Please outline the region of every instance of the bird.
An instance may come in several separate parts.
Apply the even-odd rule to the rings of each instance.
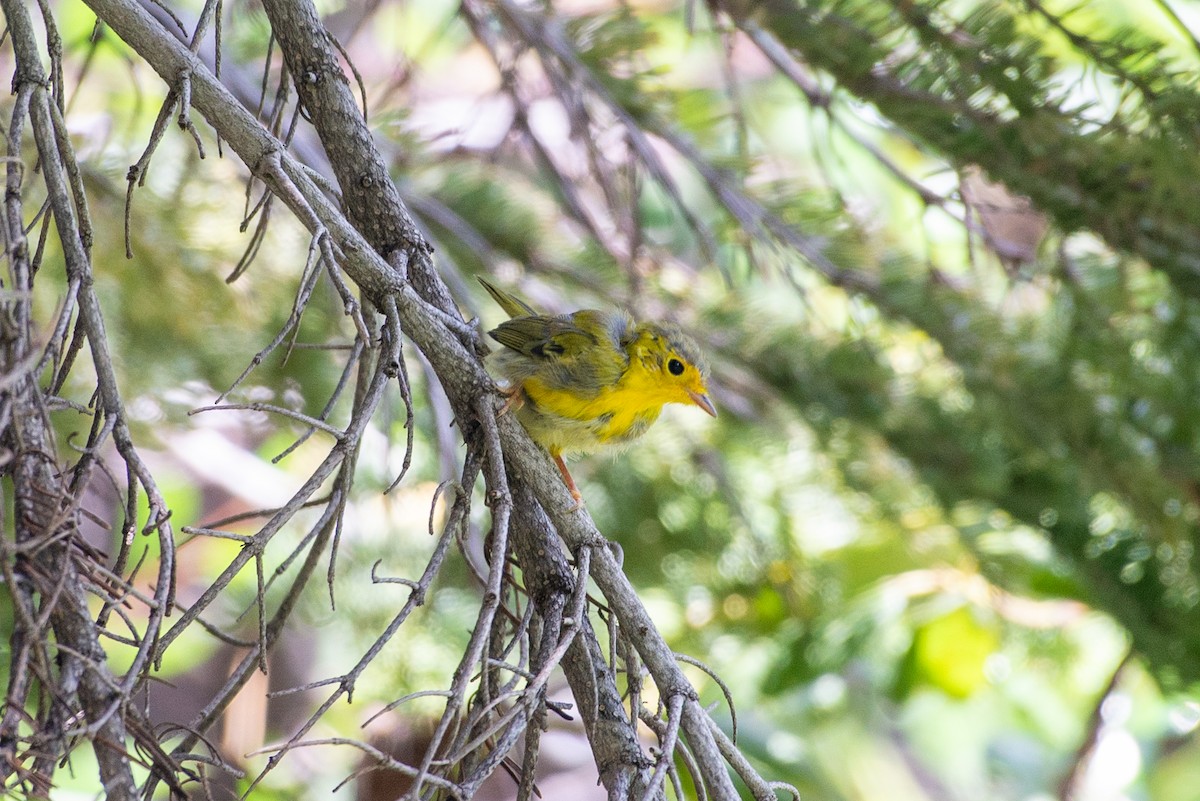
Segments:
[[[544,315],[519,298],[478,275],[480,283],[511,318],[487,333],[503,347],[488,357],[489,370],[503,382],[501,390],[508,398],[500,413],[513,410],[534,441],[550,453],[578,510],[583,500],[563,458],[564,454],[590,453],[603,447],[624,445],[643,435],[658,418],[666,403],[693,404],[715,418],[718,414],[709,392],[709,367],[697,343],[674,323],[637,322],[626,312],[585,309],[562,315]]]

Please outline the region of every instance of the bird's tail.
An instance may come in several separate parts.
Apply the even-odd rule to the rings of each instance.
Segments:
[[[511,318],[530,316],[535,316],[539,314],[535,309],[519,298],[499,288],[482,276],[476,275],[477,279]]]

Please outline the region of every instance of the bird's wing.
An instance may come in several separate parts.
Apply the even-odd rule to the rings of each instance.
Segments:
[[[528,356],[541,359],[566,360],[576,358],[598,344],[596,337],[575,325],[570,318],[561,316],[532,315],[517,317],[503,323],[489,333],[492,338],[509,348]]]
[[[530,374],[535,375],[550,385],[591,395],[617,382],[628,366],[628,357],[614,340],[608,315],[593,311],[582,311],[566,316],[536,315],[516,318],[503,323],[489,333],[499,343],[530,358]]]

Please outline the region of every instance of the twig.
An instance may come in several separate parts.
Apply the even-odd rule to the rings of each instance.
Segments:
[[[227,403],[197,407],[189,410],[188,414],[193,415],[205,412],[235,410],[262,412],[281,415],[306,424],[311,428],[323,431],[339,440],[346,436],[344,432],[318,419],[294,410],[265,403],[255,402],[253,403]]]
[[[317,739],[290,741],[284,745],[266,747],[250,753],[248,756],[271,754],[273,761],[286,750],[324,745],[346,745],[359,749],[377,761],[377,766],[398,772],[411,777],[419,777],[420,773],[413,767],[397,760],[368,744],[349,738],[334,737]],[[450,793],[455,799],[469,799],[454,782],[435,776],[426,776],[426,781]]]
[[[682,719],[682,709],[685,699],[684,695],[673,695],[667,701],[667,717],[665,733],[661,737],[660,753],[655,771],[641,798],[642,801],[652,801],[660,792],[668,768],[672,763]]]

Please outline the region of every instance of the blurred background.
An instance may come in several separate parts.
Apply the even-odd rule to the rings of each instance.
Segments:
[[[435,260],[468,317],[489,328],[503,318],[472,278],[485,273],[547,312],[626,306],[636,317],[676,320],[702,341],[713,363],[719,420],[678,406],[627,452],[583,458],[571,467],[599,529],[624,547],[626,569],[671,645],[723,678],[735,702],[739,742],[766,777],[794,783],[807,801],[1200,799],[1200,590],[1195,553],[1200,515],[1200,44],[1200,5],[1190,0],[1062,2],[1027,0],[812,0],[808,3],[413,0],[324,1],[319,7],[351,64],[397,185],[436,248]],[[67,58],[68,115],[96,222],[97,283],[129,405],[179,525],[194,525],[282,502],[330,446],[320,432],[275,462],[304,427],[252,411],[188,414],[229,388],[290,315],[309,244],[303,229],[278,208],[265,232],[238,229],[248,209],[245,170],[198,120],[207,156],[172,125],[131,203],[130,259],[124,254],[125,173],[140,156],[164,93],[159,79],[77,1],[54,5]],[[416,398],[412,472],[386,495],[404,454],[405,410],[398,398],[367,440],[330,587],[315,581],[269,675],[272,690],[344,673],[380,634],[406,596],[368,575],[416,576],[430,555],[435,486],[458,472],[459,434],[414,348],[406,349]],[[397,753],[416,748],[441,699],[420,698],[362,725],[393,699],[447,683],[475,620],[485,512],[477,502],[474,535],[444,569],[431,597],[316,732],[362,738]],[[290,343],[258,367],[231,397],[319,414],[337,384],[352,330],[334,290],[322,282]],[[266,19],[255,2],[234,0],[223,7],[222,80],[280,131],[293,119]],[[355,749],[324,745],[295,751],[253,791],[253,798],[395,798],[405,789],[378,772],[333,791],[359,764]],[[159,722],[187,722],[239,654],[196,629],[170,650],[150,699]],[[313,691],[264,699],[265,686],[250,685],[226,718],[219,745],[236,756],[283,738],[325,696]],[[599,794],[586,742],[562,723],[559,756],[544,759],[543,799]],[[241,546],[233,541],[187,536],[179,552],[180,598],[202,591]],[[253,566],[214,616],[252,636]],[[728,727],[734,721],[721,688],[698,666],[687,671]],[[304,530],[277,537],[265,568],[284,569]],[[81,764],[61,798],[93,798],[94,771]],[[320,147],[300,124],[292,147],[320,171]],[[68,409],[54,418],[65,438],[89,425]],[[510,798],[516,784],[500,773],[487,797]],[[201,4],[181,1],[171,8],[190,27]],[[45,319],[62,302],[43,281]],[[100,488],[94,508],[119,501]]]

